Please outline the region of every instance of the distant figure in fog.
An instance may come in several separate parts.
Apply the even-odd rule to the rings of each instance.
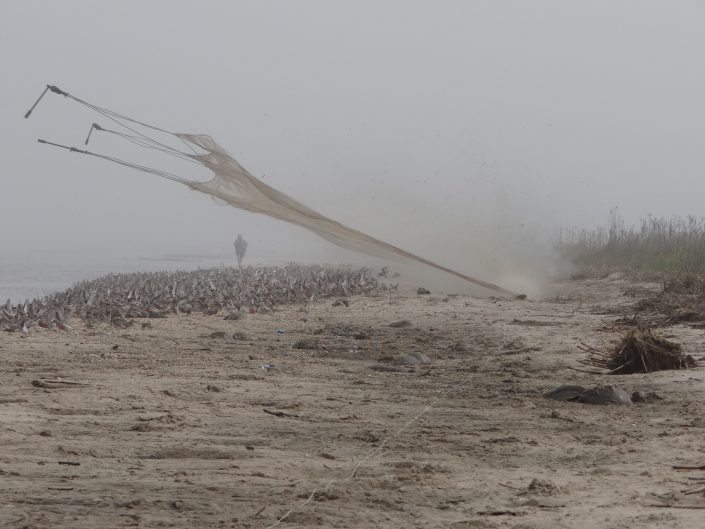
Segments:
[[[234,247],[239,268],[241,266],[241,262],[245,255],[247,247],[247,241],[243,238],[241,234],[238,234],[237,238],[234,243]]]

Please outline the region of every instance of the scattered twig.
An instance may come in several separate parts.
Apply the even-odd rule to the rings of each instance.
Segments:
[[[520,491],[524,491],[524,489],[523,488],[517,487],[507,484],[499,482],[498,483],[499,485],[510,489]]]
[[[273,411],[263,408],[263,410],[265,413],[279,417],[299,417],[299,416],[295,414],[291,414],[281,411]]]
[[[42,379],[35,379],[31,381],[32,386],[43,388],[54,388],[61,385],[67,385],[86,386],[89,384],[79,382],[69,381],[64,380]]]
[[[54,379],[41,379],[44,381],[48,383],[58,384],[71,385],[89,385],[86,383],[73,381]]]
[[[162,415],[160,416],[149,417],[143,416],[139,416],[137,417],[137,421],[145,422],[157,420],[161,420],[168,417],[168,415]]]
[[[701,492],[705,492],[705,487],[699,487],[701,488],[691,490],[681,491],[683,494],[688,495],[696,494]]]
[[[689,509],[701,509],[705,510],[705,505],[685,505],[665,504],[648,504],[644,506],[650,507],[663,508],[668,508]]]

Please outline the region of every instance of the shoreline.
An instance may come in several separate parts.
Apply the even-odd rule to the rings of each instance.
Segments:
[[[223,311],[235,318],[240,312],[270,312],[282,304],[307,304],[318,299],[335,297],[342,298],[387,287],[378,280],[379,274],[371,269],[347,266],[301,265],[291,263],[283,266],[249,267],[221,267],[183,271],[133,272],[109,275],[76,283],[69,288],[30,302],[16,304],[6,303],[0,317],[0,330],[28,333],[36,326],[47,328],[71,328],[70,316],[79,317],[89,324],[107,322],[120,327],[130,327],[136,318],[162,318],[172,314],[190,314],[194,312],[213,315]]]
[[[217,256],[195,255],[185,256],[173,255],[137,257],[133,258],[121,257],[96,259],[92,258],[75,259],[76,252],[46,252],[55,257],[49,261],[26,256],[0,259],[0,304],[9,299],[15,304],[52,295],[65,290],[77,283],[93,280],[109,275],[148,272],[187,272],[201,269],[237,267],[235,256]],[[316,265],[314,262],[253,258],[251,267],[283,266],[287,264]],[[339,265],[332,262],[331,266]],[[45,253],[39,251],[31,253]]]

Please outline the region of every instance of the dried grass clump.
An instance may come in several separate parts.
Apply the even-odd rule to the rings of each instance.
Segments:
[[[628,331],[615,345],[612,351],[604,350],[602,351],[585,345],[581,349],[591,354],[583,363],[595,367],[607,370],[609,374],[622,374],[645,373],[662,370],[683,369],[691,368],[696,366],[696,360],[691,356],[683,353],[681,345],[670,341],[656,334],[649,328],[637,327]]]
[[[640,322],[656,326],[667,326],[679,324],[686,324],[692,327],[702,327],[705,323],[705,276],[701,274],[683,273],[684,274],[668,275],[664,278],[662,291],[656,294],[640,300],[633,307],[639,317]]]

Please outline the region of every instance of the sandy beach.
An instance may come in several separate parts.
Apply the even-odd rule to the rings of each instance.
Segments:
[[[74,322],[75,333],[35,329],[26,338],[17,333],[2,333],[0,344],[3,366],[0,376],[0,528],[193,527],[269,528],[289,512],[277,527],[402,528],[702,528],[704,494],[685,494],[705,472],[678,472],[673,465],[704,465],[703,368],[618,376],[581,374],[579,342],[598,346],[616,337],[613,310],[635,303],[626,293],[656,291],[658,284],[634,284],[617,274],[606,279],[561,282],[550,300],[483,299],[441,293],[379,292],[347,298],[349,306],[329,299],[306,305],[284,305],[267,314],[249,314],[237,321],[195,314],[143,319],[128,329]],[[545,399],[543,393],[564,384],[596,385],[603,382],[653,395],[649,401],[628,406],[602,406]],[[664,331],[703,364],[702,331],[677,325]],[[411,363],[411,353],[431,363]]]

